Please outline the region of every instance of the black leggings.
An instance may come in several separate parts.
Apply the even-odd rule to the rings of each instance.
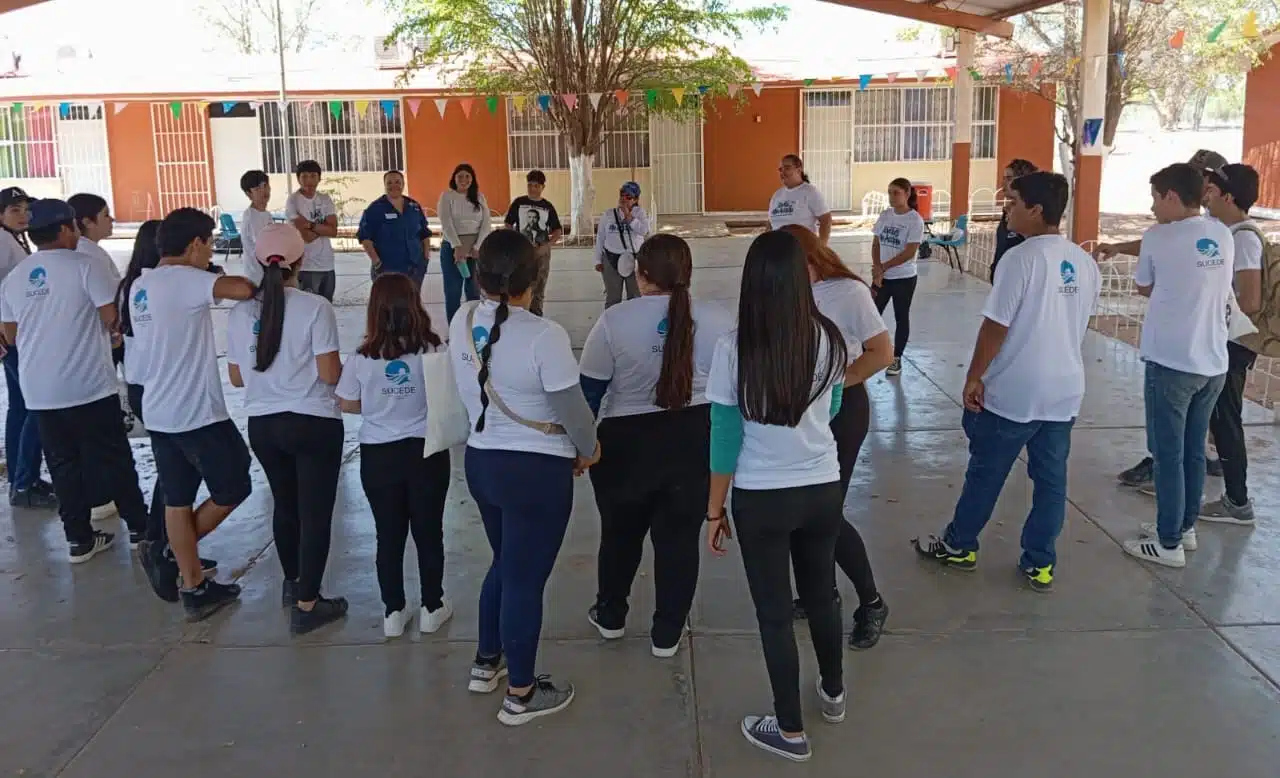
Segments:
[[[403,567],[408,536],[412,532],[417,554],[422,606],[433,612],[443,606],[443,513],[450,481],[451,464],[448,451],[441,451],[428,458],[423,457],[424,439],[419,437],[379,444],[361,444],[361,482],[373,512],[377,539],[376,568],[381,595],[387,616],[406,607]]]
[[[899,279],[884,279],[879,287],[875,289],[875,304],[882,315],[891,300],[893,303],[895,323],[894,346],[894,356],[899,359],[903,354],[910,337],[910,310],[914,294],[917,286],[918,276]]]
[[[286,412],[248,418],[249,442],[265,472],[274,499],[273,534],[284,577],[298,582],[298,601],[307,602],[317,599],[329,552],[332,519],[342,455],[344,432],[342,420]]]
[[[146,540],[150,542],[153,557],[159,558],[168,547],[167,529],[165,522],[165,505],[161,482],[158,471],[153,490],[146,528]],[[143,406],[144,386],[137,384],[127,384],[127,391],[130,407],[137,418],[145,425],[143,414]]]

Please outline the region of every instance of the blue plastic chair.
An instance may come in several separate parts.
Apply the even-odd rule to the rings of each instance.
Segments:
[[[927,235],[925,241],[928,245],[942,248],[947,256],[949,265],[961,271],[959,249],[968,245],[968,224],[969,216],[965,214],[957,217],[951,231],[945,235],[941,236]]]
[[[232,253],[243,253],[242,239],[232,215],[224,212],[219,215],[220,234],[215,244],[215,251],[221,251],[225,257],[229,258]]]

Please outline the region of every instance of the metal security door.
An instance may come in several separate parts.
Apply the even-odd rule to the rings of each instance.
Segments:
[[[652,153],[651,162],[655,207],[664,215],[702,213],[704,209],[703,196],[704,189],[702,135],[703,126],[701,116],[695,120],[681,120],[669,117],[651,116],[649,126]]]
[[[113,202],[109,152],[103,103],[63,103],[58,108],[56,126],[58,172],[64,194],[68,196],[78,193],[97,194],[109,202]]]
[[[852,180],[853,151],[852,146],[853,127],[852,90],[805,90],[802,94],[802,155],[807,173],[812,183],[822,192],[829,208],[834,211],[850,211],[853,205]]]
[[[207,125],[204,105],[195,101],[173,104],[151,104],[152,131],[156,162],[157,186],[161,216],[179,207],[194,207],[209,211],[214,206],[211,169],[208,152],[209,146],[206,130]]]

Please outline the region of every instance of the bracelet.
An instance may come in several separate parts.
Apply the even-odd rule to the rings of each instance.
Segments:
[[[709,512],[705,517],[705,522],[708,523],[714,522],[723,521],[727,520],[727,516],[722,507],[720,514],[717,516],[712,516]]]

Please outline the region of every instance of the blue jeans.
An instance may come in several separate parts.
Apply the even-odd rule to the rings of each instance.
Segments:
[[[31,488],[39,478],[43,452],[35,415],[28,413],[19,382],[18,352],[16,346],[9,346],[3,362],[8,395],[8,405],[5,429],[5,449],[11,489],[24,490]]]
[[[1157,503],[1157,529],[1160,542],[1166,548],[1175,548],[1181,541],[1182,533],[1193,528],[1201,507],[1206,464],[1205,445],[1212,413],[1225,381],[1225,374],[1209,377],[1178,371],[1147,361],[1145,367],[1144,393],[1148,449],[1154,460],[1154,481]]]
[[[448,241],[443,241],[440,253],[447,322],[452,320],[453,316],[460,307],[464,293],[467,301],[479,300],[479,291],[475,280],[476,268],[476,260],[468,260],[468,264],[471,274],[469,278],[464,279],[459,271],[454,259],[454,249]]]
[[[477,504],[494,557],[483,583],[479,603],[479,655],[485,657],[507,656],[511,687],[519,688],[532,685],[543,617],[544,590],[564,538],[572,508],[573,492],[573,460],[549,455],[467,447],[464,467],[468,485]]]
[[[379,276],[390,273],[398,273],[409,277],[420,288],[425,278],[427,270],[426,264],[421,265],[416,265],[409,268],[396,270],[389,269],[384,265],[378,269],[370,268],[370,275],[371,281],[376,281]]]
[[[1065,522],[1067,490],[1067,464],[1074,420],[1065,422],[1050,421],[1014,422],[986,410],[976,413],[966,410],[963,419],[963,428],[969,440],[970,456],[963,489],[950,523],[944,532],[944,541],[953,548],[963,551],[977,551],[979,535],[990,519],[1005,481],[1018,456],[1025,446],[1028,456],[1028,474],[1033,483],[1032,505],[1022,531],[1020,565],[1023,569],[1056,565],[1055,544]]]

